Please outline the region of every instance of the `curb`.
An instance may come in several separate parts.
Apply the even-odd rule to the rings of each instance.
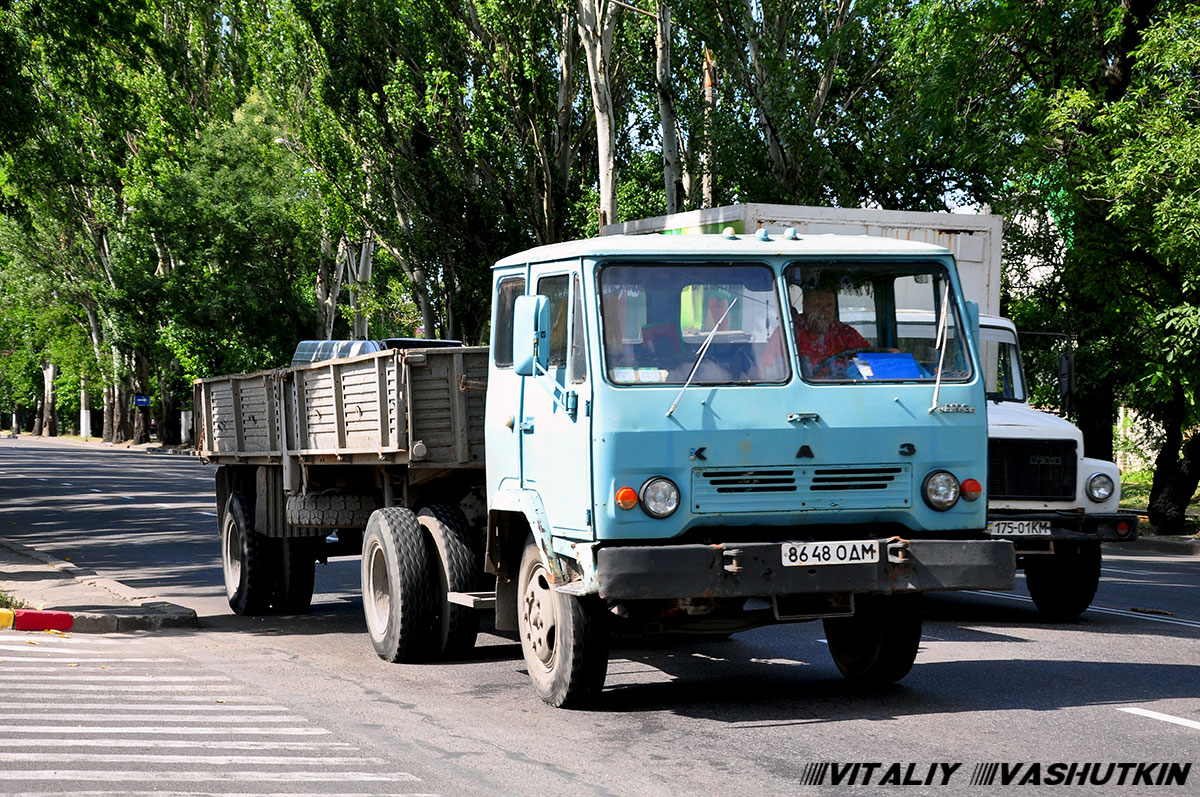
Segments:
[[[0,546],[59,570],[84,586],[109,592],[124,602],[128,602],[128,606],[107,606],[74,610],[12,609],[0,609],[0,630],[10,629],[20,631],[71,631],[79,633],[99,633],[158,630],[164,628],[194,627],[198,625],[197,613],[192,609],[167,602],[155,600],[137,603],[138,598],[145,597],[131,587],[116,581],[100,577],[94,572],[55,558],[32,548],[0,538]]]
[[[1150,536],[1139,536],[1136,540],[1125,542],[1116,542],[1108,543],[1108,547],[1126,550],[1187,556],[1200,556],[1200,540],[1172,539],[1162,539]]]

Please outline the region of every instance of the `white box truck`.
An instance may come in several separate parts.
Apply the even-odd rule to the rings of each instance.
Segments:
[[[1074,619],[1091,605],[1100,577],[1101,543],[1136,539],[1137,515],[1119,512],[1120,476],[1114,463],[1085,457],[1081,430],[1062,418],[1029,406],[1016,329],[1012,321],[1000,317],[1002,219],[998,216],[817,207],[752,203],[717,207],[605,226],[603,234],[680,234],[766,231],[770,236],[783,235],[790,229],[800,236],[864,235],[923,242],[945,247],[956,257],[965,297],[980,304],[981,355],[987,392],[989,468],[987,490],[989,534],[1012,541],[1032,599],[1043,614],[1057,620]],[[938,335],[932,312],[913,310],[902,314],[899,347],[919,350]],[[853,314],[844,314],[842,320],[855,327]],[[871,343],[871,329],[858,330]]]

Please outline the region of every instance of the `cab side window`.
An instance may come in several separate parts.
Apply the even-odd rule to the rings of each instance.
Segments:
[[[581,383],[587,380],[587,351],[580,278],[576,275],[573,282],[571,344],[571,358],[570,379],[571,383]]]
[[[549,368],[566,366],[567,356],[567,339],[569,279],[567,275],[554,275],[539,279],[537,286],[537,293],[548,297],[551,317]]]
[[[492,349],[494,361],[497,367],[510,368],[513,364],[513,329],[514,309],[516,297],[525,294],[525,279],[522,277],[502,279],[497,286],[493,344]]]

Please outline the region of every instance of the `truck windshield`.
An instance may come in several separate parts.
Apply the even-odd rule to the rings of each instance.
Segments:
[[[684,385],[691,375],[692,385],[774,383],[786,382],[790,374],[783,342],[779,297],[771,270],[766,265],[724,262],[668,265],[647,262],[606,265],[599,272],[605,365],[608,381],[618,385]],[[708,340],[708,348],[692,374],[700,349]]]
[[[1014,334],[1008,329],[983,326],[980,331],[982,364],[984,369],[987,398],[994,401],[1006,401],[1023,402],[1027,399],[1023,376],[1019,348]]]
[[[792,330],[803,378],[811,382],[913,381],[952,382],[969,380],[973,373],[961,331],[955,296],[943,266],[933,263],[805,263],[794,264],[786,270]],[[919,326],[900,322],[906,311],[922,311],[929,323]]]

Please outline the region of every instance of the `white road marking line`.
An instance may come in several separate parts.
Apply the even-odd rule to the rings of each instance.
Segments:
[[[211,782],[214,778],[213,771],[173,771],[165,772],[150,770],[133,771],[77,770],[54,769],[50,770],[32,770],[0,771],[0,780],[23,780],[86,781],[103,782],[157,780],[168,778],[172,781],[194,781]],[[219,777],[224,781],[273,782],[285,777],[290,781],[315,783],[320,782],[419,782],[420,778],[410,773],[332,772],[334,773],[233,771],[220,773]]]
[[[1200,722],[1177,717],[1170,715],[1139,708],[1118,708],[1119,711],[1137,715],[1170,723],[1194,729],[1200,730]]]
[[[1085,611],[1168,624],[1194,628],[1200,628],[1200,621],[1187,620],[1123,610],[1092,606]],[[973,593],[1033,604],[1032,599],[1024,596],[983,590],[972,590]]]
[[[162,693],[163,686],[151,684],[54,684],[53,689],[45,692],[37,691],[36,694],[43,697],[58,695],[62,697],[73,697],[53,690],[60,690],[73,692],[86,691],[122,693],[127,692],[145,692]],[[212,685],[171,685],[170,689],[175,692],[196,692],[203,691],[211,694]],[[37,685],[26,687],[23,691],[32,694]],[[194,695],[188,699],[196,699]]]
[[[152,721],[164,719],[163,714],[169,713],[168,719],[173,722],[248,723],[260,722],[267,723],[287,722],[298,723],[307,723],[306,718],[292,715],[264,714],[213,716],[206,716],[202,714],[176,714],[172,712],[163,711],[152,713],[137,713],[123,714],[117,711],[103,713],[89,714],[75,712],[65,713],[43,713],[5,714],[3,719],[10,722],[27,721],[108,721],[113,722]]]
[[[221,749],[249,751],[254,750],[328,750],[338,752],[346,752],[358,749],[349,744],[329,741],[307,742],[288,740],[220,740],[128,739],[74,739],[52,738],[9,738],[0,740],[0,748],[5,750],[16,747],[51,748],[86,748],[93,747],[151,749]]]
[[[200,514],[212,517],[217,517],[217,514],[212,512],[202,511]]]
[[[146,726],[97,726],[83,727],[5,725],[0,727],[1,733],[78,734],[126,734],[210,735],[225,734],[302,736],[314,736],[331,734],[327,729],[314,727],[296,728],[261,727],[240,727],[234,728],[212,727]]]
[[[104,491],[99,489],[94,488],[90,488],[90,492],[95,493],[101,493]]]
[[[49,480],[45,478],[38,478],[36,479],[40,482],[46,482]]]
[[[108,763],[135,763],[168,764],[188,763],[216,765],[247,764],[274,764],[335,766],[385,764],[385,759],[362,757],[281,756],[265,755],[215,755],[203,756],[171,754],[136,754],[72,753],[71,762]],[[4,752],[4,761],[45,761],[45,755],[39,752],[23,753]],[[170,777],[171,773],[166,771],[165,776]]]
[[[67,487],[71,487],[74,486],[73,484],[69,483],[61,483],[60,482],[61,486]]]
[[[312,793],[286,792],[254,793],[238,792],[234,796],[229,792],[206,792],[191,790],[185,792],[156,790],[152,791],[134,791],[130,790],[112,791],[87,791],[71,790],[72,797],[312,797]],[[24,792],[6,793],[7,797],[62,797],[62,791],[44,792],[22,791]],[[391,797],[438,797],[437,793],[398,791],[390,788],[387,793]],[[363,792],[349,793],[328,793],[322,792],[320,797],[365,797]]]
[[[75,663],[117,663],[121,664],[172,663],[181,663],[186,660],[170,658],[140,658],[82,657],[78,656],[67,657],[10,656],[0,655],[0,662],[6,663],[19,661],[26,662]],[[44,671],[44,668],[39,668],[39,671]]]
[[[120,497],[126,500],[136,500],[135,497],[131,496],[122,495]]]
[[[269,712],[274,713],[288,711],[288,707],[273,705],[234,705],[222,704],[142,703],[132,704],[109,702],[72,702],[71,709],[103,709],[111,711],[131,710],[156,711],[182,711]],[[26,708],[44,703],[41,699],[22,702],[0,701],[0,708],[15,709]],[[6,715],[5,719],[19,718],[14,715]],[[35,714],[32,717],[48,716]],[[112,717],[111,713],[105,717]]]
[[[38,682],[68,680],[74,682],[85,682],[92,681],[145,683],[145,682],[168,683],[229,682],[230,678],[223,676],[159,676],[151,675],[133,676],[111,675],[83,675],[70,674],[66,675],[44,675],[35,680]],[[0,673],[0,681],[20,681],[27,682],[32,680],[25,676],[7,676]]]
[[[1101,567],[1102,572],[1110,572],[1130,575],[1151,576],[1158,575],[1157,573],[1146,571],[1125,570],[1116,568],[1106,567]]]

